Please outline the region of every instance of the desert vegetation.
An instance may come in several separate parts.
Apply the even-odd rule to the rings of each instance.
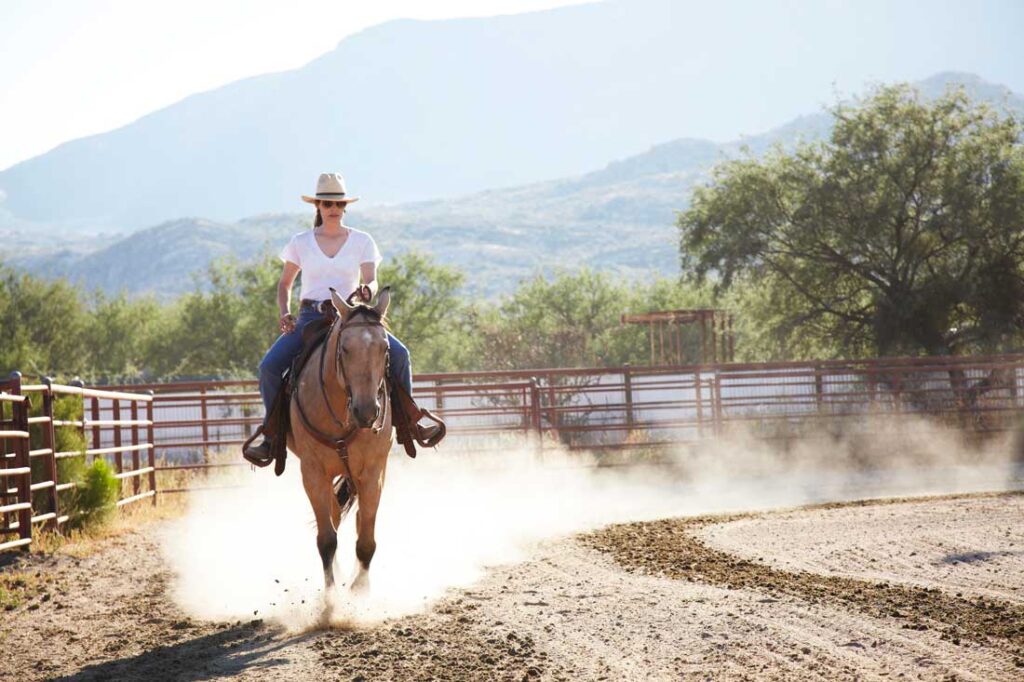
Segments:
[[[620,324],[622,313],[711,306],[730,309],[737,319],[737,359],[761,360],[1005,352],[1021,348],[1024,318],[1024,129],[1018,117],[972,101],[960,90],[929,101],[908,85],[879,87],[862,99],[834,107],[832,132],[828,138],[720,164],[677,219],[681,272],[676,276],[625,277],[581,266],[524,279],[506,296],[492,300],[467,299],[467,274],[415,251],[384,264],[378,278],[393,289],[392,328],[413,350],[416,371],[616,365],[649,361],[645,328]],[[5,267],[0,272],[0,369],[79,376],[94,381],[166,380],[189,377],[249,377],[276,334],[275,290],[280,264],[271,253],[250,261],[221,259],[196,281],[192,291],[172,301],[84,292],[63,280],[46,280]],[[686,340],[689,361],[700,361],[697,329]]]

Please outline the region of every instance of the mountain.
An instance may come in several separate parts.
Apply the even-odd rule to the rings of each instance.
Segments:
[[[48,253],[36,253],[11,259],[12,265],[42,277],[64,277],[88,289],[100,289],[111,294],[125,292],[132,296],[148,294],[167,300],[193,289],[198,277],[202,276],[211,262],[221,257],[232,257],[244,260],[250,259],[276,242],[281,234],[293,233],[302,229],[295,215],[267,215],[232,223],[222,223],[199,218],[180,218],[128,235],[107,235],[91,238],[91,249],[81,240],[71,246]],[[96,248],[105,242],[110,244]]]
[[[244,216],[293,210],[296,195],[309,190],[319,171],[339,169],[348,174],[351,189],[376,205],[469,194],[480,190],[577,175],[685,133],[693,137],[720,141],[770,129],[833,98],[834,83],[859,89],[866,80],[913,80],[950,67],[982,73],[1024,89],[1024,44],[1016,31],[1024,22],[1024,5],[997,0],[914,2],[883,0],[817,3],[769,3],[758,0],[724,0],[712,4],[679,0],[616,0],[526,14],[474,19],[390,22],[346,38],[332,51],[296,70],[253,77],[189,97],[119,129],[70,142],[0,172],[0,229],[20,224],[55,225],[74,232],[131,231],[191,214],[230,223]]]
[[[719,145],[705,140],[683,138],[655,146],[645,152],[610,163],[600,170],[569,178],[481,192],[453,199],[415,202],[391,206],[363,207],[363,201],[353,205],[345,222],[373,233],[386,256],[411,250],[429,253],[440,262],[458,267],[467,274],[466,293],[475,296],[493,296],[513,290],[520,280],[537,272],[585,264],[629,278],[648,278],[653,274],[672,275],[678,271],[676,211],[685,208],[691,190],[717,161],[747,153],[760,154],[773,145],[820,138],[828,134],[832,117],[824,112],[798,118],[766,134]],[[174,220],[139,232],[83,255],[83,247],[52,255],[40,254],[13,259],[16,266],[49,276],[64,275],[90,288],[154,292],[169,298],[193,287],[192,273],[201,272],[214,257],[231,254],[244,261],[265,250],[277,250],[290,235],[309,226],[311,215],[307,212],[256,216],[233,224],[195,218]],[[943,73],[916,84],[925,97],[935,97],[952,85],[962,85],[973,96],[1024,115],[1024,98],[972,75]],[[128,270],[124,263],[139,263],[145,266]]]

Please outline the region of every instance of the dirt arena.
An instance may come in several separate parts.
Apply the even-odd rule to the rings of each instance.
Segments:
[[[527,561],[492,568],[470,588],[450,591],[424,612],[364,628],[312,630],[297,634],[260,619],[206,622],[187,617],[169,595],[170,575],[156,543],[160,528],[133,532],[105,541],[92,553],[61,552],[54,556],[22,555],[3,567],[4,584],[24,597],[21,604],[2,612],[0,680],[198,679],[237,676],[242,679],[775,679],[928,679],[1007,680],[1024,678],[1024,494],[1003,493],[857,502],[745,515],[678,519],[617,525],[577,536],[539,543]]]

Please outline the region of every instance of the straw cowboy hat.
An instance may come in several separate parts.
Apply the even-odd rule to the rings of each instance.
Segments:
[[[338,173],[323,173],[318,178],[315,196],[301,195],[303,201],[315,204],[318,200],[341,201],[347,203],[356,202],[360,197],[347,197],[344,179],[342,175]]]

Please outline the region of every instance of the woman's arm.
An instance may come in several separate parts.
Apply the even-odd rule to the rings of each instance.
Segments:
[[[289,261],[285,261],[278,284],[277,291],[277,301],[279,309],[279,327],[282,333],[289,333],[295,328],[295,317],[290,314],[290,307],[291,291],[296,277],[300,269],[299,266]]]

